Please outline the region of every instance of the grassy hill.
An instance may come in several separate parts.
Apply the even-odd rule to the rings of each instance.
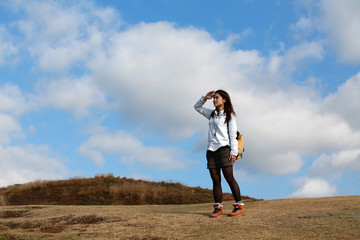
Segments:
[[[67,180],[47,181],[38,181],[25,184],[19,184],[0,189],[0,205],[27,205],[31,204],[52,205],[133,205],[156,204],[181,204],[204,203],[213,201],[212,190],[195,187],[188,187],[179,183],[165,182],[153,182],[122,177],[115,177],[111,174],[106,175],[100,175],[93,178],[75,178]],[[233,199],[231,194],[225,193],[223,197],[225,201]],[[243,199],[253,199],[244,195]]]

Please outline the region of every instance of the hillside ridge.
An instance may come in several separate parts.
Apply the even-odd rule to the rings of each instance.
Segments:
[[[18,184],[4,188],[0,188],[0,205],[29,205],[33,204],[48,205],[134,205],[157,204],[187,204],[213,202],[212,190],[206,189],[199,187],[189,187],[180,183],[168,182],[154,182],[123,177],[115,177],[111,173],[106,175],[102,174],[91,178],[73,178],[66,180],[37,181],[24,184]],[[233,200],[232,195],[228,193],[223,194],[224,201]],[[258,200],[244,195],[242,199],[253,200]]]

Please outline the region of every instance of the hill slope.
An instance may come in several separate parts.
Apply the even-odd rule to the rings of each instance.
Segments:
[[[239,217],[230,217],[224,216],[214,219],[208,217],[212,207],[210,203],[202,204],[174,205],[113,206],[57,206],[51,205],[33,206],[6,206],[0,207],[0,239],[16,239],[20,240],[43,239],[124,239],[135,240],[150,239],[154,240],[177,239],[324,239],[360,239],[360,196],[353,196],[349,197],[342,197],[311,199],[289,199],[265,201],[245,201],[246,215]],[[225,213],[232,211],[231,202],[224,202]]]
[[[5,188],[0,188],[0,205],[20,205],[37,204],[46,205],[50,204],[57,205],[128,205],[151,204],[183,204],[213,202],[212,190],[196,187],[188,187],[178,183],[154,182],[115,177],[111,174],[97,176],[93,178],[76,178],[68,180],[48,181],[39,181],[26,184],[12,186]],[[224,195],[224,201],[228,200],[232,200],[232,195],[228,193]],[[243,199],[251,199],[244,195]]]

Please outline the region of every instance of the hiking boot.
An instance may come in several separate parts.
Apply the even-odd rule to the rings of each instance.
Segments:
[[[234,208],[232,212],[227,215],[231,216],[236,216],[245,214],[245,208],[243,203],[235,203],[233,204]]]
[[[213,205],[214,207],[214,212],[208,216],[211,218],[215,218],[223,214],[223,205],[222,205],[218,203]]]

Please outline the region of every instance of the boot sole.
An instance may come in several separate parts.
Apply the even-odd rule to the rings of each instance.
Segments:
[[[227,215],[230,217],[243,216],[246,214],[244,213],[240,213],[242,214],[234,215]]]
[[[222,216],[224,214],[219,214],[221,215],[213,216],[210,215],[209,218],[216,218]]]

